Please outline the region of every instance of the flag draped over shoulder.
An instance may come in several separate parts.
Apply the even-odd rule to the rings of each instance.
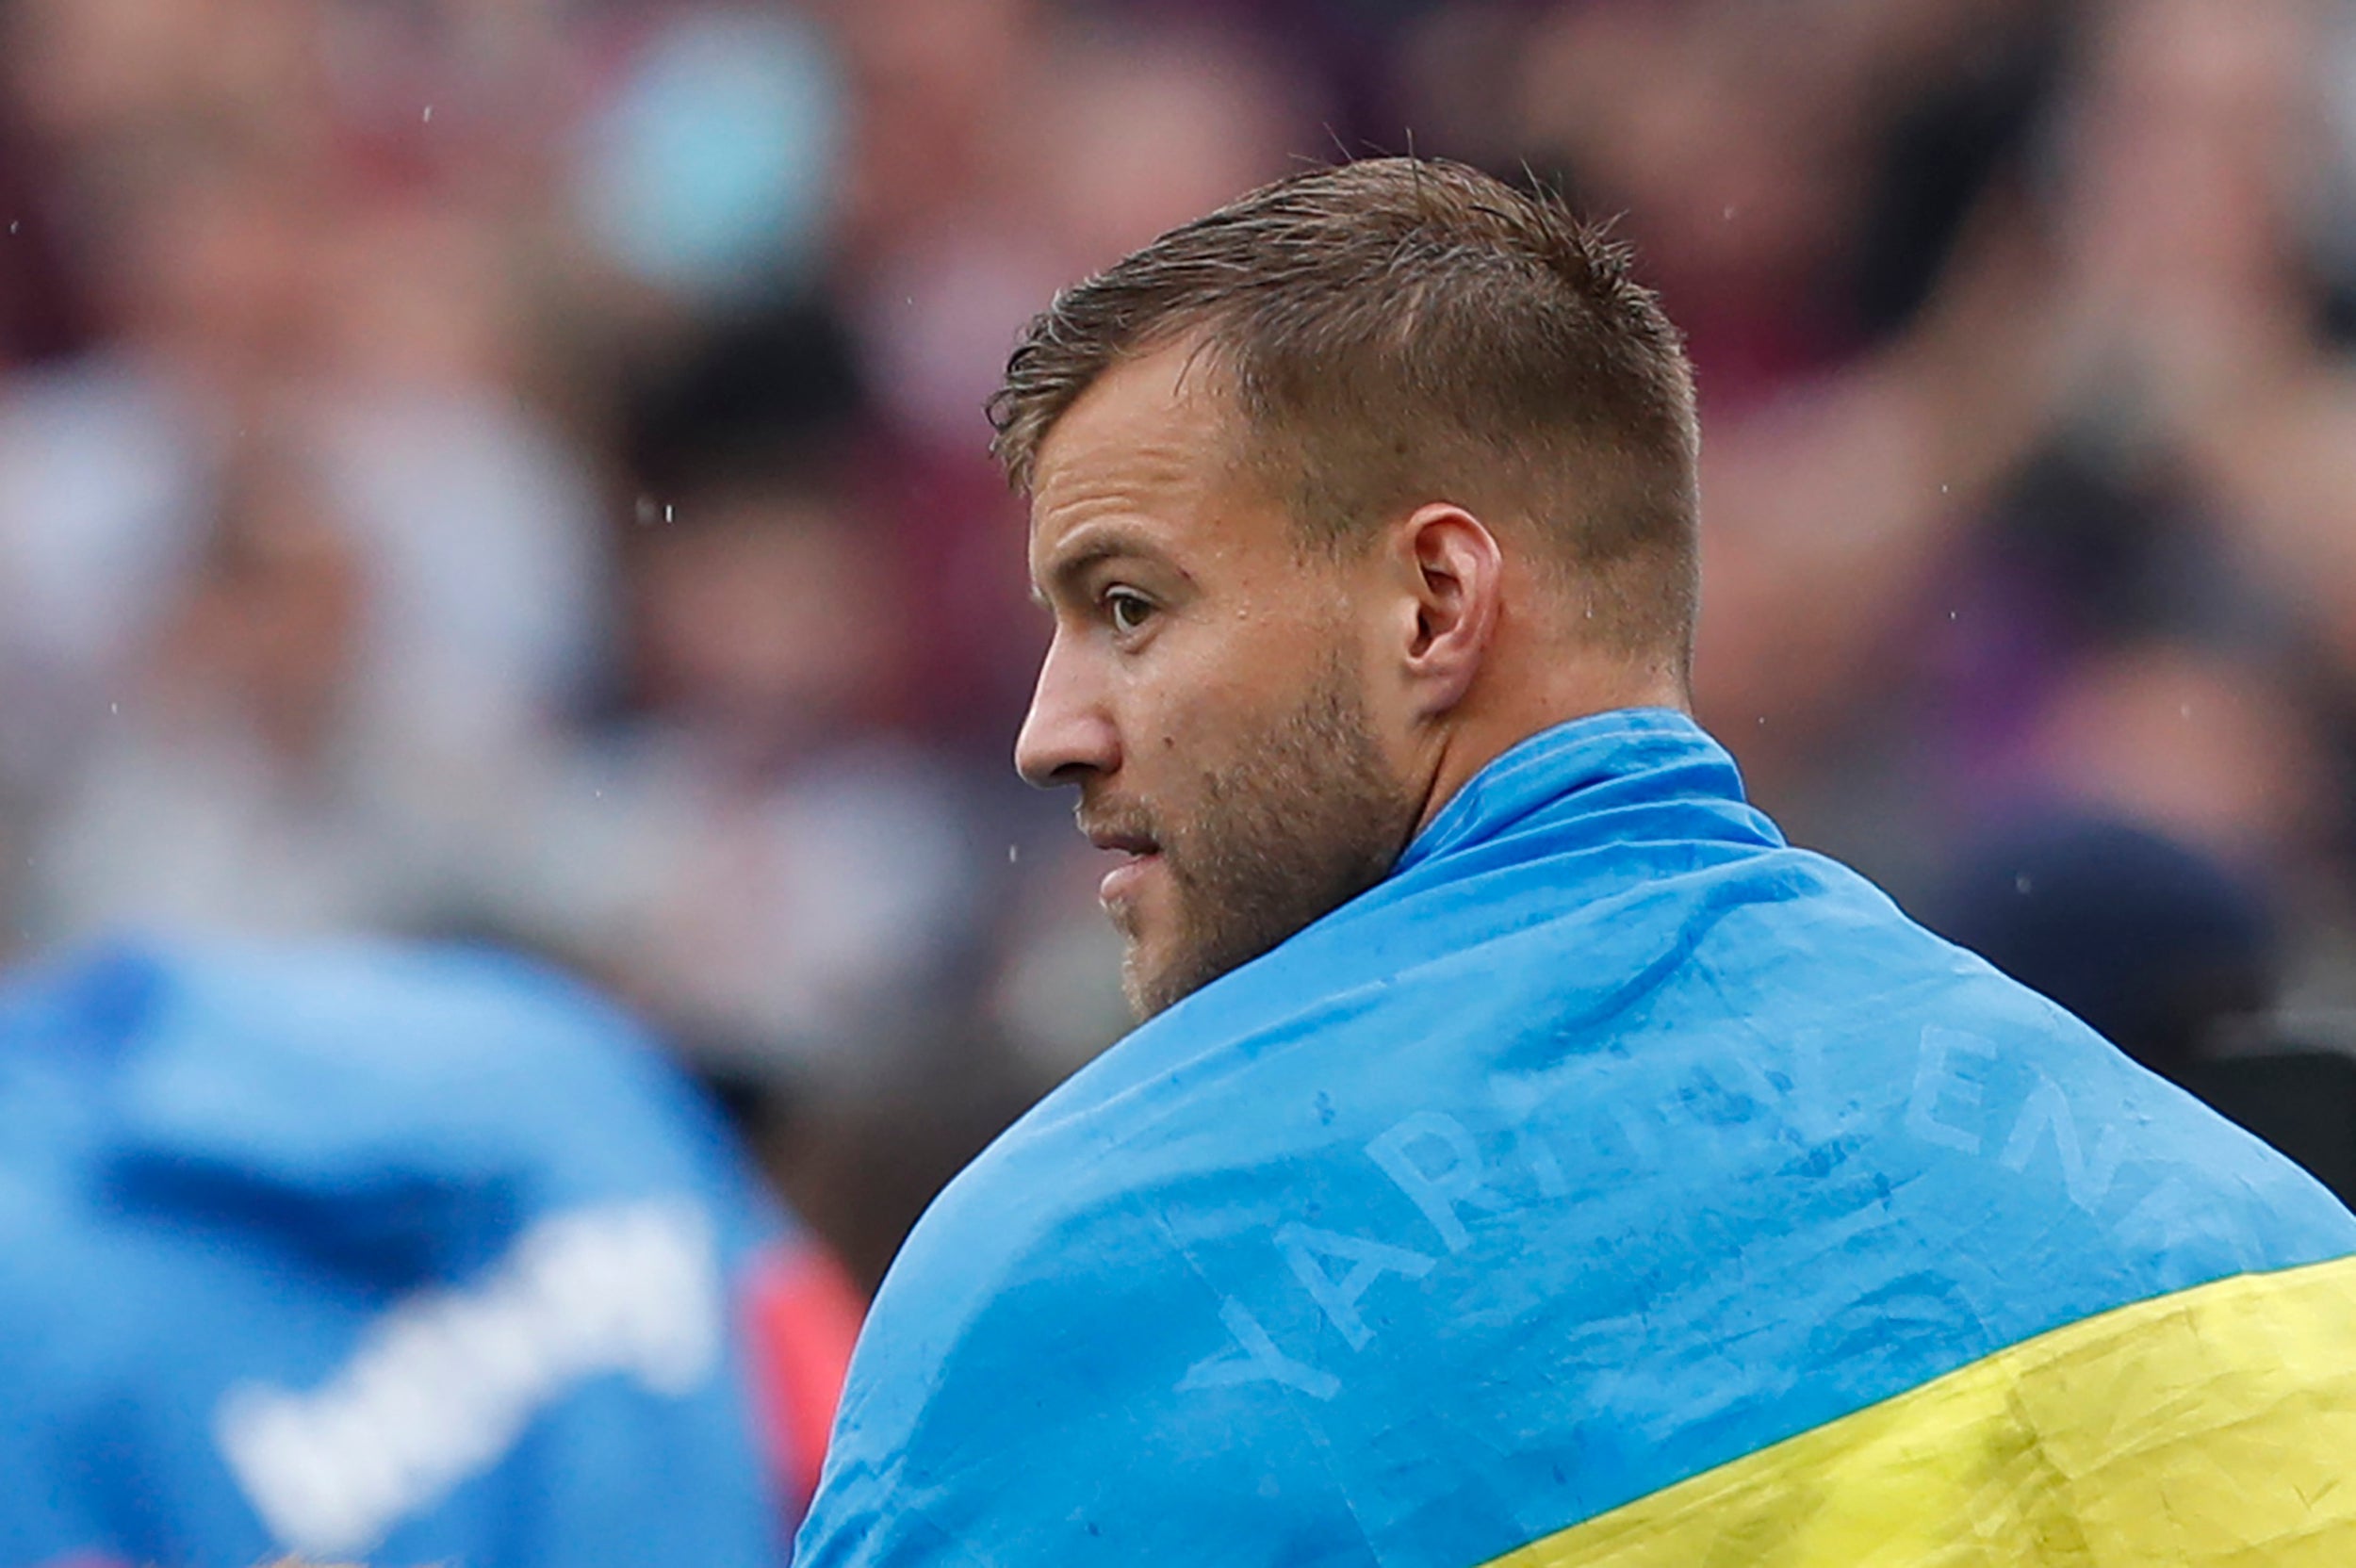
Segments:
[[[1385,1568],[1953,1565],[2348,1564],[2356,1553],[2356,1218],[2284,1160],[2131,1062],[2057,1008],[1914,925],[1866,882],[1784,841],[1743,800],[1731,760],[1681,715],[1636,710],[1564,725],[1507,753],[1443,810],[1384,884],[1150,1022],[1041,1104],[950,1188],[914,1234],[870,1316],[800,1564],[1383,1564]]]

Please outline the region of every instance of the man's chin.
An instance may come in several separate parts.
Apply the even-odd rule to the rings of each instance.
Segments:
[[[1235,970],[1274,943],[1259,943],[1247,950],[1229,951],[1210,943],[1179,940],[1163,943],[1142,940],[1124,931],[1122,980],[1124,993],[1136,1017],[1142,1023]]]
[[[1173,1004],[1179,997],[1169,992],[1166,977],[1160,967],[1150,962],[1134,938],[1124,944],[1121,965],[1121,979],[1123,993],[1134,1018],[1140,1023],[1153,1017]]]
[[[1185,956],[1154,951],[1151,945],[1130,936],[1124,945],[1121,969],[1123,992],[1134,1015],[1140,1023],[1156,1016],[1216,976],[1199,972]]]

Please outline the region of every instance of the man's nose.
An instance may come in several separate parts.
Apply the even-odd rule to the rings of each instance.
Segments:
[[[1058,637],[1043,662],[1029,710],[1016,742],[1016,769],[1028,783],[1039,788],[1079,784],[1091,776],[1108,775],[1119,768],[1121,758],[1117,729],[1095,683],[1088,679],[1083,664]]]

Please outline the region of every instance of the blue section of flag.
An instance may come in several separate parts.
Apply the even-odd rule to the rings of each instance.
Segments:
[[[1681,715],[1637,710],[1564,725],[1500,758],[1438,816],[1386,883],[1152,1021],[1039,1106],[950,1188],[912,1236],[870,1317],[802,1551],[807,1566],[1090,1562],[1464,1568],[2088,1315],[2247,1270],[2288,1266],[2356,1251],[2356,1220],[2289,1163],[2132,1063],[2060,1010],[1917,927],[1861,878],[1786,843],[1743,800],[1732,760]]]
[[[728,1294],[739,1265],[783,1235],[712,1111],[626,1021],[564,981],[492,956],[341,946],[299,949],[127,944],[57,962],[0,992],[0,1565],[74,1557],[240,1568],[292,1549],[385,1563],[619,1565],[671,1561],[748,1568],[782,1558],[778,1494],[764,1472]]]

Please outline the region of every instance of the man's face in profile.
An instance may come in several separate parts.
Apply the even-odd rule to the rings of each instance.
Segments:
[[[1369,715],[1363,677],[1371,564],[1304,548],[1265,482],[1241,468],[1219,380],[1179,345],[1124,361],[1104,374],[1056,423],[1039,449],[1033,489],[1030,561],[1034,585],[1055,617],[1055,633],[1017,748],[1017,766],[1032,783],[1076,786],[1080,826],[1094,842],[1123,857],[1102,885],[1103,903],[1125,940],[1124,978],[1133,1007],[1148,1016],[1269,948],[1383,877],[1408,837],[1416,808]]]

